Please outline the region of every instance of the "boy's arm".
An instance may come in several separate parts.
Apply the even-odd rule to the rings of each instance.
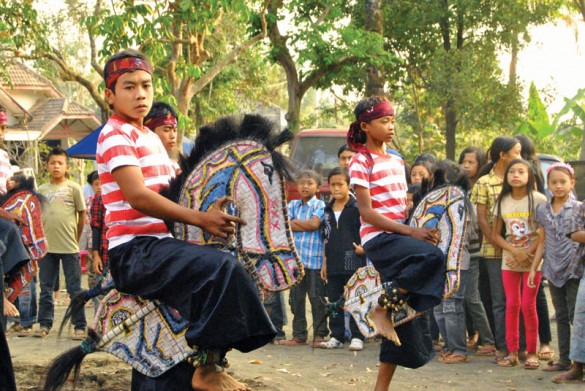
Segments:
[[[305,220],[291,220],[291,227],[292,231],[296,232],[303,231],[315,231],[320,227],[321,221],[317,216],[312,216],[311,219]]]
[[[435,244],[440,240],[438,231],[424,227],[416,228],[400,223],[394,221],[382,215],[372,208],[372,203],[369,190],[363,186],[355,185],[354,188],[357,198],[360,215],[363,220],[383,230],[406,235]]]
[[[134,209],[152,217],[197,226],[209,233],[222,238],[226,238],[228,234],[235,233],[235,223],[245,224],[244,220],[224,213],[220,208],[221,204],[225,201],[226,197],[219,199],[213,208],[206,212],[201,212],[183,207],[175,203],[155,192],[149,189],[145,186],[144,179],[140,168],[136,166],[122,166],[114,170],[112,174],[126,199]]]
[[[86,220],[86,210],[81,210],[83,211],[78,211],[77,231],[77,242],[79,243],[82,234],[85,226]]]

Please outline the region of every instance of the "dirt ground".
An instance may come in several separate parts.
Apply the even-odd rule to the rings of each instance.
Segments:
[[[372,390],[376,381],[379,346],[378,342],[368,342],[362,352],[349,352],[347,348],[331,350],[313,349],[309,346],[288,347],[279,345],[269,345],[248,354],[231,352],[227,355],[231,363],[230,372],[254,390],[288,391],[293,390]],[[469,363],[453,365],[439,363],[436,358],[424,367],[416,370],[398,368],[391,389],[397,390],[474,390],[479,389],[505,391],[524,390],[585,390],[585,385],[556,385],[551,382],[552,374],[539,370],[528,371],[519,366],[512,368],[498,368],[489,358],[470,355]],[[16,374],[18,390],[40,390],[39,385],[46,366],[54,357],[79,343],[66,338],[58,338],[54,330],[46,339],[39,339],[31,337],[21,338],[9,334],[8,339]],[[128,365],[105,353],[97,353],[88,356],[84,362],[76,390],[129,390],[131,369]],[[56,320],[62,319],[65,306],[56,306]],[[557,351],[556,340],[556,325],[553,321],[553,349]],[[291,335],[291,321],[285,328],[287,336]],[[86,315],[93,315],[93,308],[86,308]],[[541,368],[547,363],[541,361]]]

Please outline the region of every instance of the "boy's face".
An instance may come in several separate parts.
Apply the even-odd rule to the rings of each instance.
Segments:
[[[154,129],[154,132],[159,136],[166,151],[168,152],[172,151],[176,144],[177,129],[176,126],[170,125],[162,125],[164,126],[159,126]]]
[[[344,168],[348,168],[349,165],[352,157],[356,154],[354,152],[346,150],[339,155],[339,165]]]
[[[66,173],[69,168],[66,157],[62,155],[54,155],[49,158],[47,165],[47,169],[52,179],[60,179],[64,177]]]
[[[332,197],[336,199],[343,199],[347,197],[349,193],[349,185],[345,176],[343,175],[332,175],[329,181],[329,184]]]
[[[135,71],[122,74],[117,80],[115,86],[115,91],[106,88],[105,93],[109,104],[113,106],[115,114],[133,125],[141,127],[143,118],[149,113],[153,100],[152,76],[147,72],[139,69]]]
[[[318,189],[318,184],[313,178],[304,177],[299,179],[298,184],[299,193],[303,199],[309,199],[313,197],[316,193]]]

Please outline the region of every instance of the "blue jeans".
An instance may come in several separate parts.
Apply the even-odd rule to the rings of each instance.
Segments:
[[[490,259],[481,257],[480,259],[487,271],[487,277],[489,281],[490,294],[492,303],[492,310],[494,322],[494,328],[493,328],[495,339],[497,349],[502,351],[507,352],[505,328],[505,321],[506,299],[502,280],[501,259]]]
[[[467,270],[460,270],[460,285],[458,291],[448,299],[443,299],[441,303],[434,308],[434,315],[438,325],[440,332],[445,342],[444,350],[456,354],[467,355],[466,331],[465,322],[465,314],[463,304],[467,281],[469,276]]]
[[[328,334],[327,322],[323,321],[326,311],[325,297],[326,291],[325,284],[320,275],[320,270],[314,269],[305,269],[305,276],[301,283],[291,289],[289,298],[293,317],[293,337],[303,341],[307,341],[308,335],[306,313],[306,296],[308,295],[311,306],[313,329],[313,333],[314,337],[326,337]]]
[[[573,323],[573,328],[571,333],[570,350],[570,359],[581,364],[585,364],[585,274],[580,281],[579,287],[575,304]]]
[[[19,294],[14,304],[19,309],[20,317],[16,318],[9,318],[8,322],[17,322],[21,324],[21,326],[26,328],[31,327],[37,322],[37,277],[35,276],[32,281],[29,282]]]
[[[474,328],[473,332],[479,332],[479,341],[481,345],[494,345],[495,343],[493,333],[489,324],[487,314],[479,293],[479,257],[472,257],[470,260],[470,264],[465,291],[464,303],[472,321]]]
[[[54,304],[53,295],[56,288],[56,284],[58,280],[60,261],[62,262],[65,278],[67,291],[71,298],[72,298],[81,291],[81,270],[79,253],[65,254],[47,253],[46,257],[39,261],[39,276],[41,291],[40,295],[38,321],[41,327],[52,329],[54,318]],[[85,330],[86,324],[85,311],[83,307],[82,309],[72,314],[72,322],[76,330],[80,329]]]

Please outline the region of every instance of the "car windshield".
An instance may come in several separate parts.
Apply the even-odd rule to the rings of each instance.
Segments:
[[[346,143],[345,137],[316,137],[299,137],[291,158],[297,164],[300,169],[308,169],[316,171],[325,178],[326,178],[330,170],[339,165],[337,154],[339,148]]]

